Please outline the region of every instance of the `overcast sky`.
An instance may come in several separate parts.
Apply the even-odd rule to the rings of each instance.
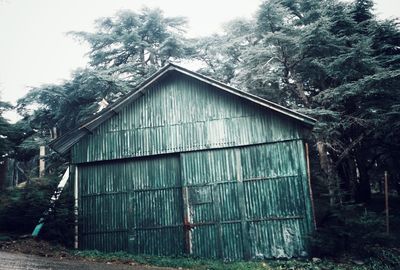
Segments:
[[[189,27],[188,32],[191,37],[205,35],[220,31],[221,24],[237,17],[249,17],[253,15],[262,1],[256,0],[153,0],[0,0],[0,82],[1,100],[14,102],[25,94],[30,86],[38,86],[42,84],[57,83],[69,78],[72,71],[79,67],[84,67],[88,61],[85,55],[88,49],[84,44],[80,44],[64,33],[71,31],[93,31],[93,21],[100,17],[111,16],[121,9],[131,9],[137,11],[144,6],[161,8],[167,16],[186,16],[189,20]],[[376,0],[376,12],[380,18],[384,18],[397,16],[400,9],[400,0]]]

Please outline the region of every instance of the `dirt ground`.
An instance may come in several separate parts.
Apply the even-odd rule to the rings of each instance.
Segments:
[[[60,270],[68,270],[72,269],[77,270],[126,270],[154,270],[169,269],[167,268],[163,268],[153,267],[141,265],[120,265],[83,261],[75,261],[70,259],[60,258],[46,258],[34,255],[15,253],[6,252],[0,251],[0,270],[20,270],[24,269],[35,270],[51,270],[55,269]]]
[[[25,239],[13,240],[0,242],[0,251],[29,254],[45,257],[66,258],[73,259],[74,257],[67,249],[61,246],[56,245],[52,245],[47,242],[39,240],[35,240],[31,238],[27,238]]]
[[[29,238],[24,239],[0,242],[0,270],[29,269],[33,270],[46,269],[51,269],[64,270],[71,269],[84,270],[88,269],[99,270],[123,270],[127,269],[134,270],[165,270],[174,268],[165,268],[155,267],[138,264],[134,262],[129,262],[92,260],[73,255],[69,250],[62,246],[52,245],[46,241],[36,240]]]

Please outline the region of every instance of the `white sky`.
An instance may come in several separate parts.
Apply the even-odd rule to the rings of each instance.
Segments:
[[[138,11],[142,6],[155,7],[160,7],[167,16],[186,16],[189,20],[189,27],[188,32],[190,36],[201,36],[220,31],[221,24],[237,17],[252,17],[262,0],[133,0],[0,0],[0,82],[1,100],[14,102],[28,92],[29,86],[38,86],[42,84],[57,83],[69,78],[72,71],[79,67],[84,67],[88,60],[85,54],[88,49],[84,44],[80,44],[64,33],[71,31],[92,31],[95,19],[106,16],[111,16],[121,9],[130,9]],[[377,14],[382,18],[397,16],[400,9],[400,0],[375,0]]]

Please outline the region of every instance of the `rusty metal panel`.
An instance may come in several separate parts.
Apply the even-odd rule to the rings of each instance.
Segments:
[[[136,100],[99,126],[80,140],[72,149],[72,159],[74,163],[78,163],[171,153],[237,146],[287,140],[301,138],[303,129],[298,122],[268,109],[236,96],[219,90],[208,84],[179,74],[171,75],[153,85],[144,95]]]

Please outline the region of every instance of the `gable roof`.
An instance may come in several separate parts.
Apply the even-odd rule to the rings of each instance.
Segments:
[[[117,114],[126,106],[143,95],[146,90],[154,83],[162,78],[167,74],[174,71],[188,76],[213,86],[217,89],[234,95],[252,102],[293,119],[310,128],[314,126],[316,120],[312,118],[257,96],[237,89],[208,77],[179,66],[175,64],[169,63],[146,80],[134,90],[122,97],[102,111],[95,115],[85,123],[79,127],[50,142],[49,146],[59,153],[62,154],[66,153],[72,146],[88,133],[90,133],[101,124],[116,114]]]

